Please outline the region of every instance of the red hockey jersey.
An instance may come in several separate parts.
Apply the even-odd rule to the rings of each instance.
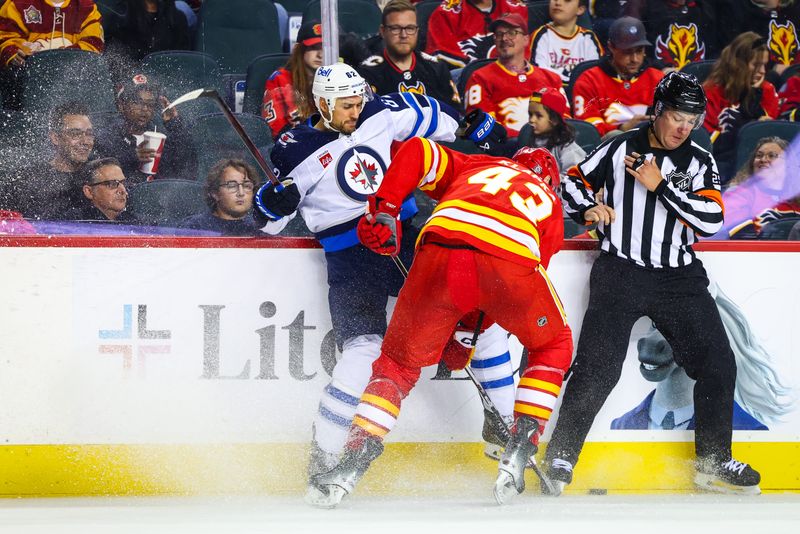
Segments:
[[[726,131],[726,115],[729,114],[729,110],[735,110],[739,108],[738,103],[735,105],[726,99],[723,93],[722,86],[707,84],[704,87],[708,101],[706,111],[704,126],[711,136],[715,141],[719,134]],[[779,106],[779,101],[777,93],[774,86],[769,81],[764,81],[761,86],[762,94],[760,106],[764,113],[774,120],[778,116]],[[736,120],[729,117],[731,126],[735,127]]]
[[[516,137],[521,129],[529,120],[528,107],[531,94],[543,87],[551,87],[560,90],[562,83],[559,75],[547,69],[530,66],[525,74],[512,73],[497,61],[474,71],[467,82],[465,99],[467,113],[473,109],[479,108],[495,117],[506,129],[509,137]]]
[[[486,155],[467,155],[442,146],[423,138],[413,138],[402,145],[387,172],[376,195],[398,205],[417,187],[439,203],[421,231],[420,240],[427,234],[435,234],[448,241],[466,243],[486,253],[523,265],[536,265],[540,263],[546,268],[552,255],[561,248],[563,241],[563,214],[560,200],[541,178],[529,169],[510,160]]]
[[[488,26],[503,14],[509,12],[518,13],[527,23],[528,13],[525,3],[518,0],[495,0],[489,12],[483,12],[467,0],[443,0],[430,16],[428,23],[426,53],[438,57],[443,61],[455,67],[463,67],[472,61],[496,56],[493,35]]]
[[[273,138],[277,139],[278,135],[287,124],[295,125],[300,119],[299,112],[295,99],[295,93],[291,74],[287,69],[281,68],[274,72],[267,80],[263,97],[261,115],[271,129]]]
[[[628,80],[624,80],[617,75],[606,58],[601,60],[600,64],[587,70],[579,75],[573,87],[573,104],[574,118],[592,123],[598,130],[601,136],[615,129],[637,115],[644,115],[653,102],[653,97],[656,86],[664,75],[662,71],[651,67],[644,68],[639,75]]]

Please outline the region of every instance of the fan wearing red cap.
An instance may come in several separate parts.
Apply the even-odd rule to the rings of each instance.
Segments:
[[[295,126],[316,112],[311,91],[313,79],[317,68],[322,65],[322,30],[320,21],[311,20],[303,24],[299,30],[296,43],[285,66],[275,71],[267,80],[263,97],[261,115],[267,122],[275,139],[284,129]]]
[[[569,118],[569,110],[566,96],[562,90],[549,87],[542,87],[531,95],[528,105],[530,137],[527,136],[527,132],[521,132],[519,139],[522,146],[541,147],[549,149],[557,161],[560,175],[565,175],[568,169],[581,162],[586,156],[585,152],[575,141],[576,134],[574,128],[564,119]]]

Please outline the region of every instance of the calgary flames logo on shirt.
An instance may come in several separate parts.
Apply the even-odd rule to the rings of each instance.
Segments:
[[[413,85],[402,82],[398,84],[398,92],[404,93],[403,92],[420,94],[422,95],[426,94],[426,90],[424,84],[420,81],[416,81]]]
[[[705,44],[698,40],[698,28],[693,22],[688,25],[671,24],[667,36],[659,35],[656,41],[656,57],[667,64],[675,66],[675,68],[680,69],[688,63],[704,59],[706,50]]]
[[[517,132],[527,123],[529,118],[528,109],[529,98],[514,97],[503,100],[499,105],[499,109],[498,114],[500,118],[499,122],[503,124],[508,130]]]
[[[793,63],[798,51],[798,41],[796,29],[793,23],[787,20],[785,24],[779,24],[775,21],[771,21],[768,41],[772,59],[777,63],[785,65],[789,65]]]
[[[461,0],[444,0],[441,5],[443,10],[448,11],[455,13],[459,13],[461,10]]]
[[[381,156],[374,150],[366,146],[356,146],[345,151],[341,156],[337,165],[336,176],[341,191],[349,197],[357,201],[366,201],[368,195],[375,193],[383,179],[386,169],[386,165]]]

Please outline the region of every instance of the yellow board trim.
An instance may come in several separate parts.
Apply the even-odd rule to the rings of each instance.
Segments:
[[[521,378],[519,385],[521,387],[528,387],[540,389],[547,391],[554,394],[555,396],[559,395],[561,387],[557,385],[539,379],[531,378]]]
[[[301,496],[305,488],[307,452],[307,443],[249,443],[245,444],[204,444],[14,445],[0,446],[0,495],[7,497],[102,495],[137,495],[280,494]],[[464,490],[483,484],[489,496],[497,471],[497,464],[484,458],[482,443],[414,443],[388,443],[385,452],[374,463],[359,486],[358,494],[419,495],[420,488],[437,495],[463,496]],[[567,493],[583,493],[597,489],[615,493],[692,492],[694,445],[690,442],[632,442],[598,443],[586,443],[575,471],[574,481],[567,489]],[[762,491],[800,492],[800,442],[741,442],[733,444],[735,458],[754,465],[762,474]]]
[[[391,414],[396,418],[398,417],[400,409],[396,406],[384,398],[379,396],[367,393],[364,393],[361,398],[361,402],[365,402],[376,406],[381,408],[385,410]]]

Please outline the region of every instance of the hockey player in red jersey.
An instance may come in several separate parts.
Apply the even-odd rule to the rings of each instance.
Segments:
[[[559,167],[546,149],[522,148],[515,156],[516,161],[483,155],[465,155],[418,137],[403,143],[376,194],[369,197],[367,213],[359,222],[358,233],[361,242],[379,254],[396,255],[399,251],[401,226],[396,222],[402,201],[417,187],[439,202],[419,236],[415,261],[400,295],[369,383],[356,410],[344,456],[334,469],[311,478],[321,495],[316,505],[333,508],[352,490],[369,465],[383,450],[382,442],[397,420],[401,403],[417,382],[422,367],[437,363],[461,317],[479,311],[518,338],[529,351],[529,361],[518,386],[514,408],[515,422],[501,459],[495,494],[501,504],[524,490],[524,466],[538,448],[538,440],[555,405],[572,353],[572,339],[562,306],[545,270],[552,255],[560,249],[563,239],[562,207],[551,187],[557,186]]]

